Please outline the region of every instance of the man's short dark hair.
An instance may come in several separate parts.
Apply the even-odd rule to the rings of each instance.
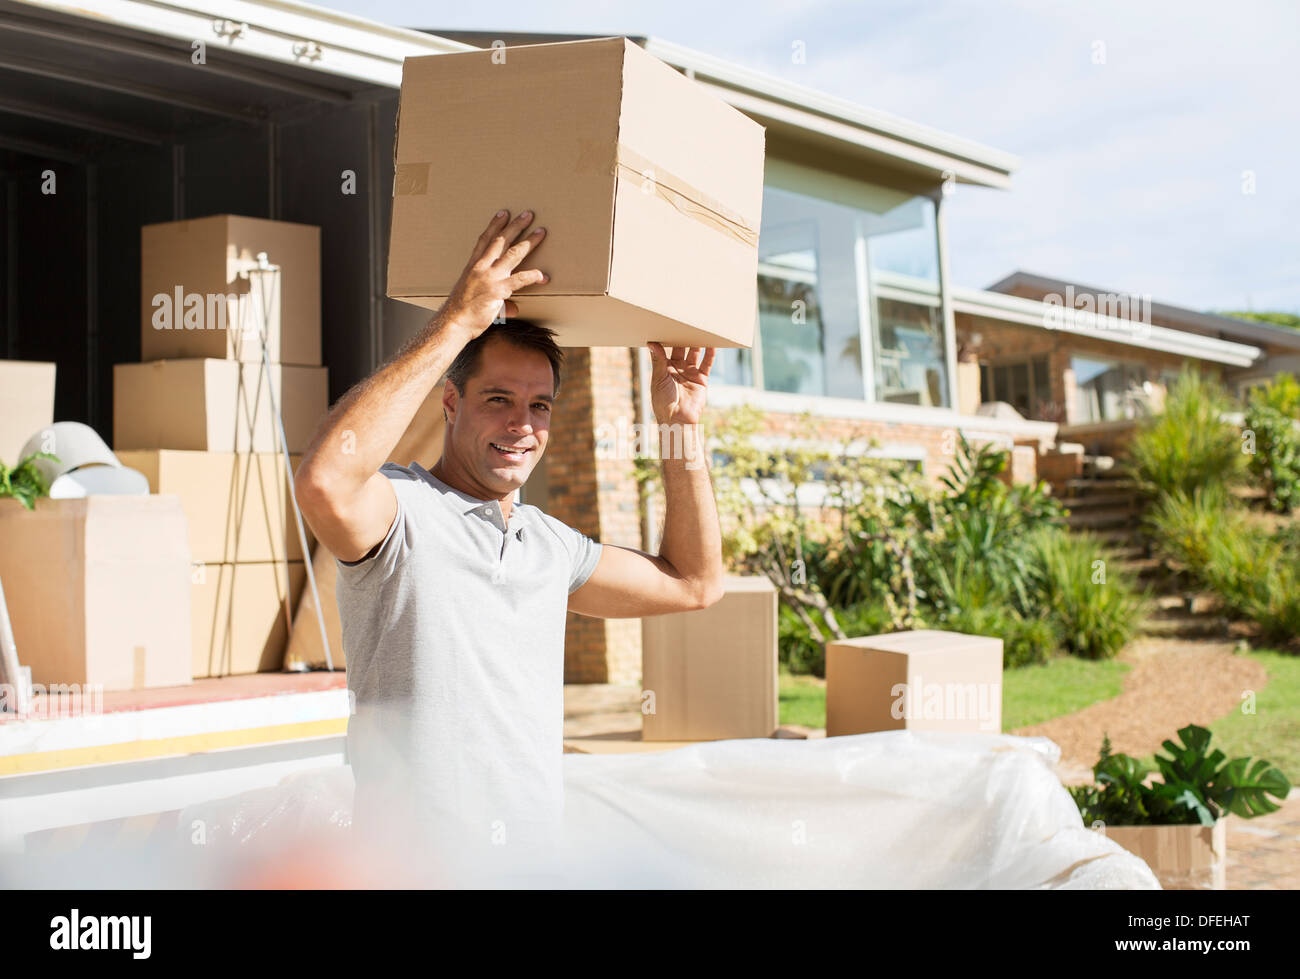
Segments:
[[[497,338],[519,347],[538,351],[546,355],[552,368],[554,381],[553,397],[559,394],[563,353],[554,340],[555,332],[525,319],[508,319],[503,323],[494,323],[462,349],[448,369],[446,376],[455,386],[459,395],[464,398],[468,380],[478,371],[483,350],[488,341]]]

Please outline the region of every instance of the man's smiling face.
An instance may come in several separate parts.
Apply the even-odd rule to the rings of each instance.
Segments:
[[[454,472],[482,498],[505,498],[525,483],[546,448],[553,402],[554,377],[549,359],[542,352],[493,338],[484,346],[477,372],[467,380],[463,398],[448,380],[442,399],[449,418],[443,456]]]

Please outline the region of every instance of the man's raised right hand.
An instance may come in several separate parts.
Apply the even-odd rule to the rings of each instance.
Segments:
[[[533,218],[533,212],[525,210],[511,220],[508,211],[501,210],[491,221],[477,240],[468,263],[438,314],[444,321],[454,322],[470,333],[471,339],[483,333],[503,311],[506,317],[518,316],[517,305],[509,299],[514,292],[527,286],[547,282],[549,277],[538,269],[515,271],[528,255],[541,244],[546,232],[542,227],[521,238]]]

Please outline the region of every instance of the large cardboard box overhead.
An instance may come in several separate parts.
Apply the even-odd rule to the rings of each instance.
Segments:
[[[1001,733],[1003,639],[938,630],[916,630],[834,641],[826,644],[826,729],[828,737],[900,729],[982,733]]]
[[[107,691],[188,684],[191,674],[190,564],[184,510],[175,496],[96,495],[78,499],[38,500],[32,512],[14,500],[0,500],[0,570],[20,665],[31,667],[33,684],[97,684]]]
[[[321,365],[320,228],[313,226],[231,215],[215,216],[144,226],[141,231],[141,270],[142,360],[213,357],[261,361],[258,316],[266,319],[269,361],[315,367]],[[280,266],[278,291],[270,279],[248,274],[257,264],[257,253],[266,251],[270,264]]]
[[[19,461],[18,455],[30,437],[53,423],[56,367],[54,363],[28,361],[0,360],[0,461],[13,468]]]
[[[720,347],[751,347],[756,317],[757,241],[761,215],[764,151],[764,128],[630,41],[618,37],[409,58],[404,63],[397,138],[387,295],[436,310],[457,281],[479,234],[498,209],[535,211],[534,226],[548,229],[546,242],[520,269],[541,268],[552,277],[513,296],[521,315],[556,329],[563,346],[640,346],[649,341]]]
[[[777,592],[766,577],[728,576],[723,598],[707,609],[647,617],[642,620],[643,689],[653,693],[653,712],[643,703],[642,736],[643,741],[689,741],[739,738],[770,737],[779,727]]]
[[[290,498],[283,456],[278,453],[244,453],[161,450],[131,450],[115,453],[123,465],[145,474],[151,492],[177,495],[181,501],[187,517],[192,561],[209,563],[302,560],[303,554]],[[296,470],[300,457],[294,455],[291,460]],[[309,546],[313,539],[304,520]]]
[[[272,563],[207,564],[195,566],[190,574],[193,616],[192,657],[189,663],[194,678],[199,678],[278,671],[282,669],[291,613],[298,601],[305,579],[304,562],[296,561],[286,565],[282,562]]]
[[[280,450],[269,392],[274,391],[277,406],[282,413],[289,452],[303,453],[328,409],[328,368],[272,364],[268,374],[261,364],[212,359],[194,359],[114,365],[114,450],[167,449],[230,452],[275,452]]]

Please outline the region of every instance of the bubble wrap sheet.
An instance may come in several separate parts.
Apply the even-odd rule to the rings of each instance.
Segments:
[[[539,884],[570,887],[911,888],[1111,888],[1156,889],[1160,886],[1146,864],[1097,832],[1084,828],[1074,803],[1053,772],[1060,750],[1050,740],[997,734],[946,734],[901,731],[812,740],[749,739],[704,743],[661,753],[565,756],[565,848]],[[182,814],[182,827],[199,818],[226,844],[217,850],[274,853],[280,842],[310,834],[347,838],[353,788],[350,770],[344,767],[295,774],[274,787],[192,807]]]

